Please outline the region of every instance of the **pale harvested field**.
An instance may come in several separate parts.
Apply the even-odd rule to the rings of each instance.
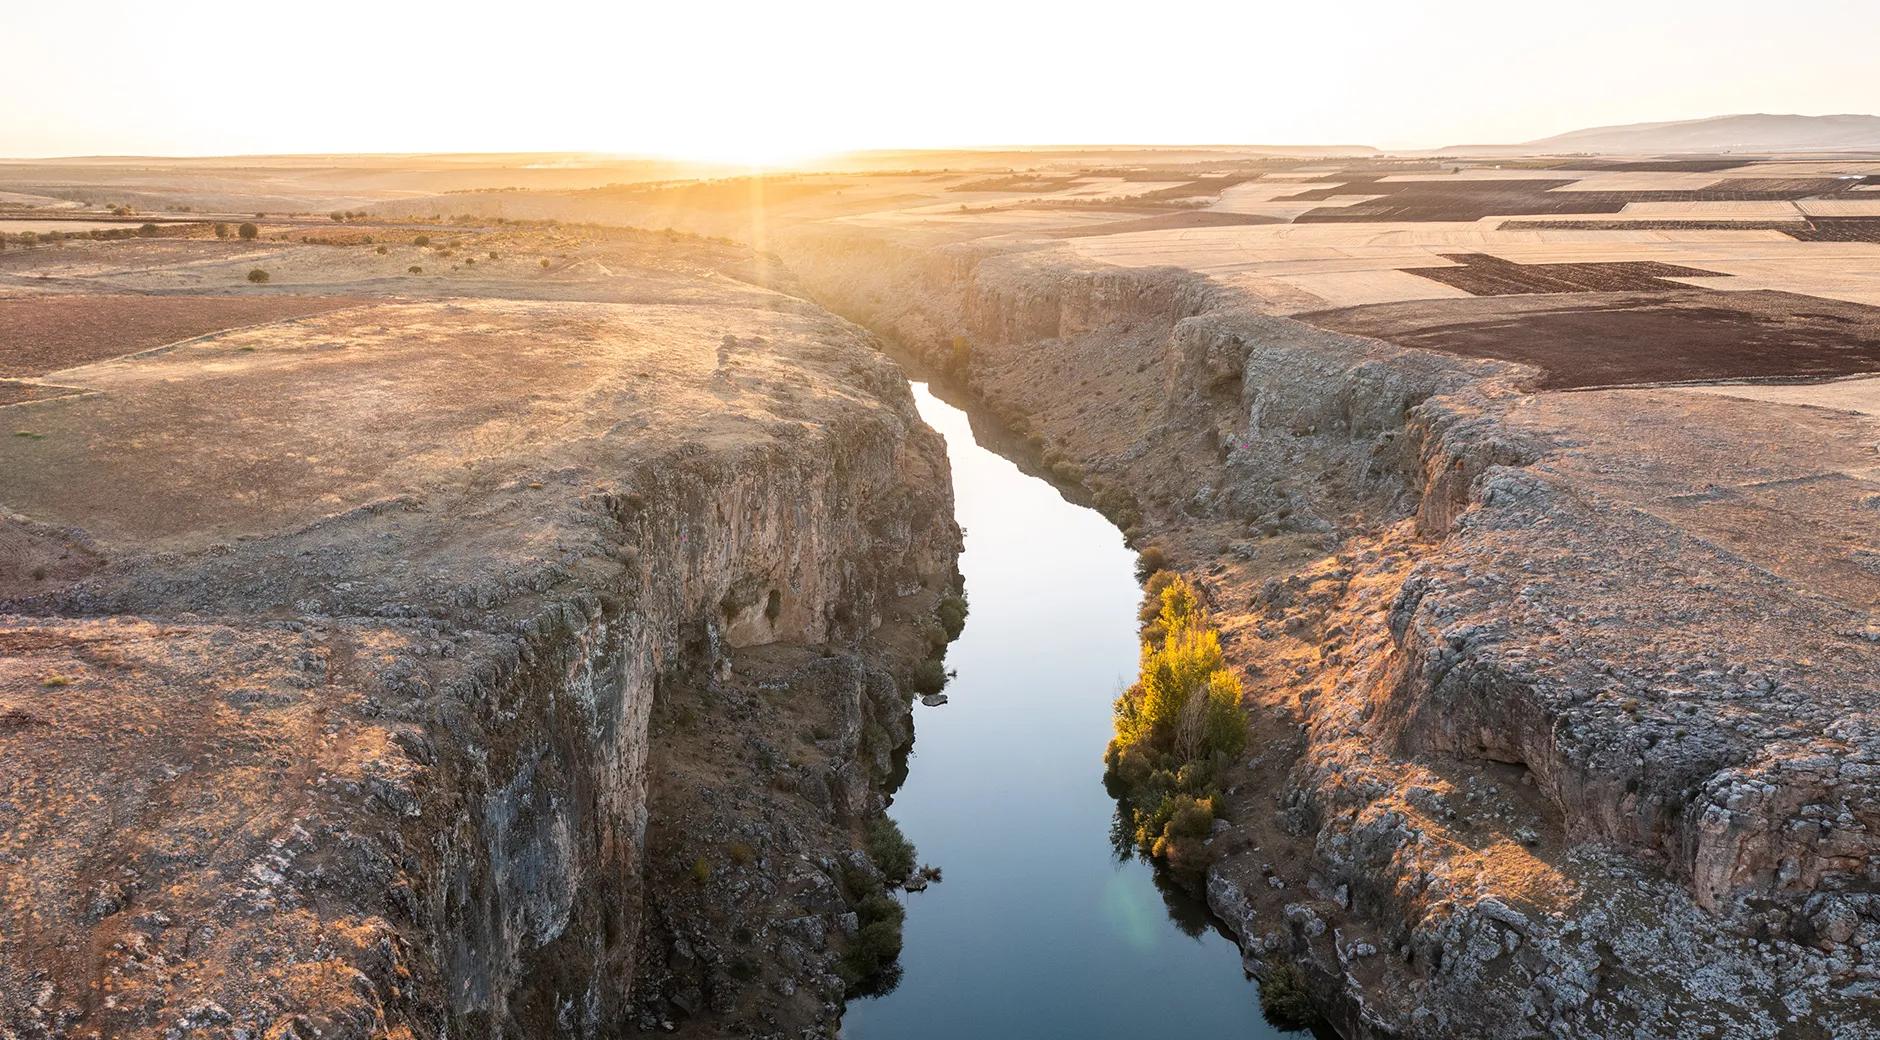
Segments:
[[[1260,225],[1137,232],[1070,240],[1064,247],[1083,257],[1127,267],[1178,266],[1214,276],[1255,291],[1282,312],[1456,296],[1459,291],[1402,271],[1406,269],[1450,266],[1445,254],[1482,253],[1520,264],[1654,261],[1712,271],[1728,277],[1676,279],[1692,286],[1739,291],[1773,289],[1857,303],[1880,304],[1880,243],[1803,243],[1775,230],[1497,230],[1495,220],[1463,223],[1335,224]]]
[[[926,227],[972,232],[986,236],[1045,231],[1112,222],[1120,218],[1115,211],[1106,209],[1044,208],[1014,208],[961,210],[956,203],[951,207],[919,207],[902,210],[890,210],[840,217],[831,222],[867,228],[914,229]]]
[[[1468,298],[1470,294],[1461,289],[1395,269],[1310,273],[1279,276],[1229,278],[1272,298],[1286,300],[1283,312],[1290,313],[1331,308],[1434,299]],[[1266,282],[1304,294],[1300,297],[1274,291]]]
[[[1803,200],[1797,202],[1796,206],[1804,213],[1810,216],[1827,217],[1880,217],[1880,198],[1855,200],[1827,199]]]
[[[1880,161],[1852,160],[1793,160],[1788,161],[1761,163],[1719,175],[1767,177],[1829,177],[1844,174],[1880,174]]]
[[[1796,203],[1787,201],[1699,201],[1695,202],[1632,202],[1625,204],[1620,216],[1656,219],[1720,220],[1800,220],[1802,215]]]
[[[1574,183],[1551,189],[1557,192],[1661,191],[1698,191],[1714,184],[1721,178],[1717,172],[1596,171],[1586,172],[1550,170],[1545,172],[1553,179],[1564,177],[1579,177]]]
[[[1829,299],[1880,306],[1880,252],[1871,245],[1834,243],[1831,245],[1867,245],[1865,252],[1846,252],[1838,255],[1765,258],[1721,258],[1699,265],[1731,277],[1675,279],[1686,284],[1727,291],[1779,290]]]
[[[1456,172],[1419,172],[1387,175],[1379,179],[1380,183],[1436,181],[1451,182],[1532,180],[1558,180],[1575,177],[1588,177],[1598,175],[1592,172],[1555,169],[1527,168],[1507,168],[1476,167],[1463,169]]]
[[[1318,208],[1347,206],[1374,199],[1380,196],[1364,194],[1337,195],[1323,200],[1289,200],[1283,197],[1323,186],[1264,179],[1232,186],[1221,191],[1214,202],[1207,207],[1210,211],[1239,214],[1267,216],[1288,220]]]
[[[1729,384],[1687,388],[1690,392],[1737,398],[1826,408],[1880,417],[1880,377],[1862,377],[1815,384],[1794,385],[1776,384]]]

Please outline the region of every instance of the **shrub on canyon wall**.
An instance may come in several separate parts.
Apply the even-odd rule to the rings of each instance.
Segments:
[[[1191,878],[1207,866],[1201,843],[1208,836],[1218,805],[1217,777],[1246,744],[1246,720],[1240,708],[1241,682],[1225,665],[1218,634],[1192,585],[1180,576],[1163,571],[1150,575],[1158,610],[1145,626],[1139,679],[1115,701],[1115,736],[1105,753],[1106,781],[1119,801],[1125,837],[1137,849]]]

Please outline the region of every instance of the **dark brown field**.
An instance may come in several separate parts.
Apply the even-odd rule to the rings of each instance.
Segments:
[[[1384,304],[1303,315],[1314,325],[1460,355],[1520,362],[1544,370],[1537,389],[1568,389],[1699,381],[1821,379],[1880,370],[1880,309],[1776,291],[1730,292],[1688,289],[1677,292],[1510,296]]]
[[[1602,292],[1669,292],[1688,288],[1665,278],[1717,277],[1718,273],[1649,261],[1632,261],[1589,263],[1519,264],[1485,254],[1443,254],[1445,259],[1455,261],[1462,266],[1405,269],[1410,273],[1459,288],[1476,296]]]

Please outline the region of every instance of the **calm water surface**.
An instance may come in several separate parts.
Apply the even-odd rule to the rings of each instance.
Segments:
[[[946,437],[965,544],[961,564],[972,613],[948,654],[950,704],[918,711],[909,777],[890,810],[925,861],[944,868],[944,882],[908,896],[902,981],[890,994],[852,1002],[845,1017],[844,1040],[1143,1038],[1179,1033],[1185,1040],[1286,1036],[1265,1023],[1234,945],[1210,927],[1200,906],[1162,894],[1147,863],[1118,862],[1109,837],[1116,806],[1101,784],[1101,753],[1111,733],[1110,703],[1136,672],[1138,587],[1132,576],[1134,558],[1116,528],[1095,511],[1066,502],[1053,487],[978,444],[966,415],[914,383],[920,414]]]

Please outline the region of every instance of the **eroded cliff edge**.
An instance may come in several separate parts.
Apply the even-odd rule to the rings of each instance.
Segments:
[[[735,282],[635,271],[609,253],[604,275],[545,299],[383,300],[58,373],[87,394],[33,405],[37,464],[4,469],[5,615],[0,634],[0,1034],[11,1037],[215,1035],[288,1037],[612,1035],[700,1020],[749,1036],[832,1028],[841,1006],[852,850],[911,731],[900,676],[931,649],[932,603],[954,584],[958,546],[942,442],[917,419],[905,381],[857,329],[797,300]],[[720,806],[681,772],[715,754],[732,786],[761,769],[769,784]]]
[[[1863,416],[1654,389],[1535,395],[1531,368],[1404,348],[1261,313],[1257,302],[1183,270],[1101,267],[1040,246],[900,243],[891,236],[816,228],[788,240],[783,255],[816,298],[955,376],[1030,444],[1037,468],[1084,490],[1130,533],[1203,581],[1250,694],[1254,750],[1235,776],[1206,889],[1257,970],[1275,956],[1301,964],[1326,1013],[1348,1036],[1880,1036],[1880,736],[1874,713],[1880,662],[1872,540],[1876,427]]]

